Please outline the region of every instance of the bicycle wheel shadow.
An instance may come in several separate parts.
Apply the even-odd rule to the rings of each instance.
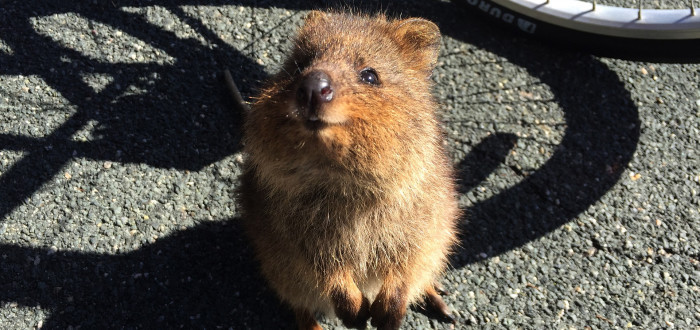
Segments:
[[[0,175],[0,220],[54,177],[67,162],[75,158],[147,165],[159,168],[197,171],[239,150],[242,114],[236,113],[223,81],[218,75],[228,66],[241,87],[244,95],[251,95],[257,82],[267,77],[263,67],[226,43],[211,29],[174,1],[163,0],[147,3],[167,8],[170,16],[163,21],[180,20],[207,41],[206,45],[195,38],[180,37],[147,19],[148,14],[136,14],[123,9],[139,5],[133,2],[16,2],[2,7],[3,26],[0,30],[0,39],[11,49],[11,53],[0,52],[0,75],[37,77],[68,102],[63,109],[51,109],[41,103],[40,96],[28,99],[37,102],[34,106],[44,111],[62,111],[68,114],[67,120],[42,137],[30,137],[0,132],[0,143],[3,149],[25,152],[24,156]],[[66,14],[77,15],[87,22],[88,27],[64,21],[61,16]],[[150,48],[143,51],[145,61],[132,61],[127,54],[145,46]],[[113,31],[101,30],[106,26],[134,39],[119,40]],[[80,130],[89,130],[90,139],[79,140]],[[87,49],[97,54],[86,54],[83,45],[92,41],[96,44]],[[38,32],[35,25],[48,24],[43,34]],[[208,5],[213,1],[193,1],[192,5]],[[172,63],[158,61],[168,57],[172,58]],[[44,18],[55,23],[39,23]],[[48,126],[55,123],[39,123]]]
[[[25,17],[14,18],[7,26],[18,27],[8,36],[3,29],[1,38],[15,47],[15,58],[0,58],[0,74],[43,74],[44,79],[79,109],[76,115],[45,139],[30,141],[7,135],[0,136],[4,148],[28,151],[28,156],[0,176],[0,193],[9,197],[0,202],[0,216],[7,214],[51,178],[74,155],[95,159],[147,164],[151,166],[195,170],[237,151],[240,118],[222,110],[223,89],[195,79],[203,72],[219,71],[222,63],[234,63],[244,69],[234,71],[236,81],[263,76],[263,69],[223,43],[219,51],[181,52],[178,47],[201,49],[201,45],[180,40],[172,47],[173,35],[150,35],[151,27],[110,11],[99,12],[90,3],[81,7],[57,2],[45,13],[27,4]],[[57,252],[5,244],[0,246],[0,301],[45,308],[51,312],[43,328],[65,328],[72,326],[115,328],[238,327],[277,329],[293,325],[291,313],[265,288],[235,218],[180,231],[128,254],[112,255],[78,252]],[[564,112],[567,126],[561,145],[546,164],[511,188],[468,208],[469,220],[463,227],[462,247],[452,262],[456,268],[476,261],[480,252],[492,256],[512,250],[561,226],[591,206],[615,184],[634,153],[639,136],[638,113],[618,77],[603,64],[592,57],[556,51],[499,31],[455,4],[422,2],[412,6],[383,8],[390,14],[427,17],[438,23],[444,34],[504,57],[527,70],[550,87]],[[32,41],[22,37],[35,32],[25,23],[27,17],[69,11],[108,23],[160,47],[179,60],[174,66],[136,65],[123,69],[158,73],[160,85],[125,80],[114,67],[87,61],[80,55],[59,47],[53,50],[74,60],[35,65],[31,62],[42,55],[34,49],[46,49],[52,41],[41,37]],[[475,146],[460,165],[463,192],[467,192],[490,174],[507,156],[517,136],[499,132]],[[76,61],[81,68],[110,73],[116,78],[98,95],[77,82],[77,76],[69,73]],[[96,131],[104,138],[89,144],[71,142],[69,137],[90,118],[102,124]],[[316,7],[316,2],[280,1],[274,5],[295,10]],[[118,86],[134,85],[151,93],[125,96]],[[163,82],[196,81],[163,91]],[[205,107],[183,104],[193,99],[212,101]],[[190,4],[216,4],[209,1],[194,1]],[[53,66],[57,73],[49,73],[45,68]],[[372,4],[370,10],[383,6]]]
[[[511,63],[524,68],[533,76],[549,87],[554,95],[554,100],[564,112],[565,130],[561,141],[550,158],[532,173],[520,174],[520,182],[486,200],[475,203],[466,210],[467,220],[461,227],[462,232],[461,247],[452,260],[453,266],[458,268],[481,259],[498,255],[519,247],[548,233],[575,218],[591,206],[616,184],[633,156],[639,140],[640,124],[638,110],[617,74],[593,56],[554,49],[540,43],[512,36],[509,32],[494,28],[486,18],[459,6],[459,1],[453,1],[453,11],[446,15],[446,11],[433,13],[447,35],[504,57]],[[518,137],[512,133],[497,132],[476,145],[458,167],[462,193],[466,193],[485,179],[507,156],[516,145]],[[478,24],[465,28],[465,17],[486,21],[484,25]]]

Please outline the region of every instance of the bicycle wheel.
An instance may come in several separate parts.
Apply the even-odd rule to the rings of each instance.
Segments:
[[[588,2],[573,0],[456,0],[464,5],[473,8],[491,18],[522,33],[543,39],[551,40],[565,46],[586,50],[598,55],[608,56],[639,60],[694,62],[700,62],[700,14],[696,14],[693,2],[685,9],[643,9],[640,1],[637,8],[627,8],[597,4],[595,0]]]

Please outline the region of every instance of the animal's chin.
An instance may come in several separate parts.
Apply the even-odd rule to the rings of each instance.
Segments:
[[[336,120],[336,118],[322,118],[316,117],[314,118],[299,118],[299,123],[306,130],[312,133],[320,133],[336,127],[345,126],[349,124],[349,120]]]

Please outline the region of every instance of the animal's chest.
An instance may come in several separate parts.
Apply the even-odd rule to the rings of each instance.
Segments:
[[[395,261],[405,254],[405,247],[409,246],[405,229],[394,217],[396,212],[392,212],[388,206],[380,205],[367,209],[354,209],[342,203],[327,203],[327,205],[319,205],[315,207],[308,207],[302,211],[279,218],[283,223],[279,224],[284,227],[296,249],[318,269],[322,272],[340,267],[351,267],[360,272],[366,273],[377,267],[382,263]]]

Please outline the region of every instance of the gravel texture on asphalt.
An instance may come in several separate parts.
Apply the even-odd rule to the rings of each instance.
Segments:
[[[309,9],[325,7],[323,2],[283,1],[27,1],[0,0],[0,329],[163,329],[167,328],[248,329],[293,328],[293,316],[261,279],[242,231],[233,196],[240,172],[240,114],[235,113],[220,72],[229,67],[244,96],[251,97],[261,80],[277,70],[294,32]],[[434,77],[450,154],[458,171],[461,205],[466,211],[461,244],[442,283],[449,292],[444,298],[458,319],[455,325],[439,322],[414,306],[404,320],[405,329],[498,328],[700,328],[700,65],[629,62],[562,50],[503,31],[464,6],[442,1],[410,1],[397,3],[372,3],[366,6],[396,16],[422,16],[437,22],[444,35],[442,51]],[[337,320],[324,320],[325,328],[343,329]]]

